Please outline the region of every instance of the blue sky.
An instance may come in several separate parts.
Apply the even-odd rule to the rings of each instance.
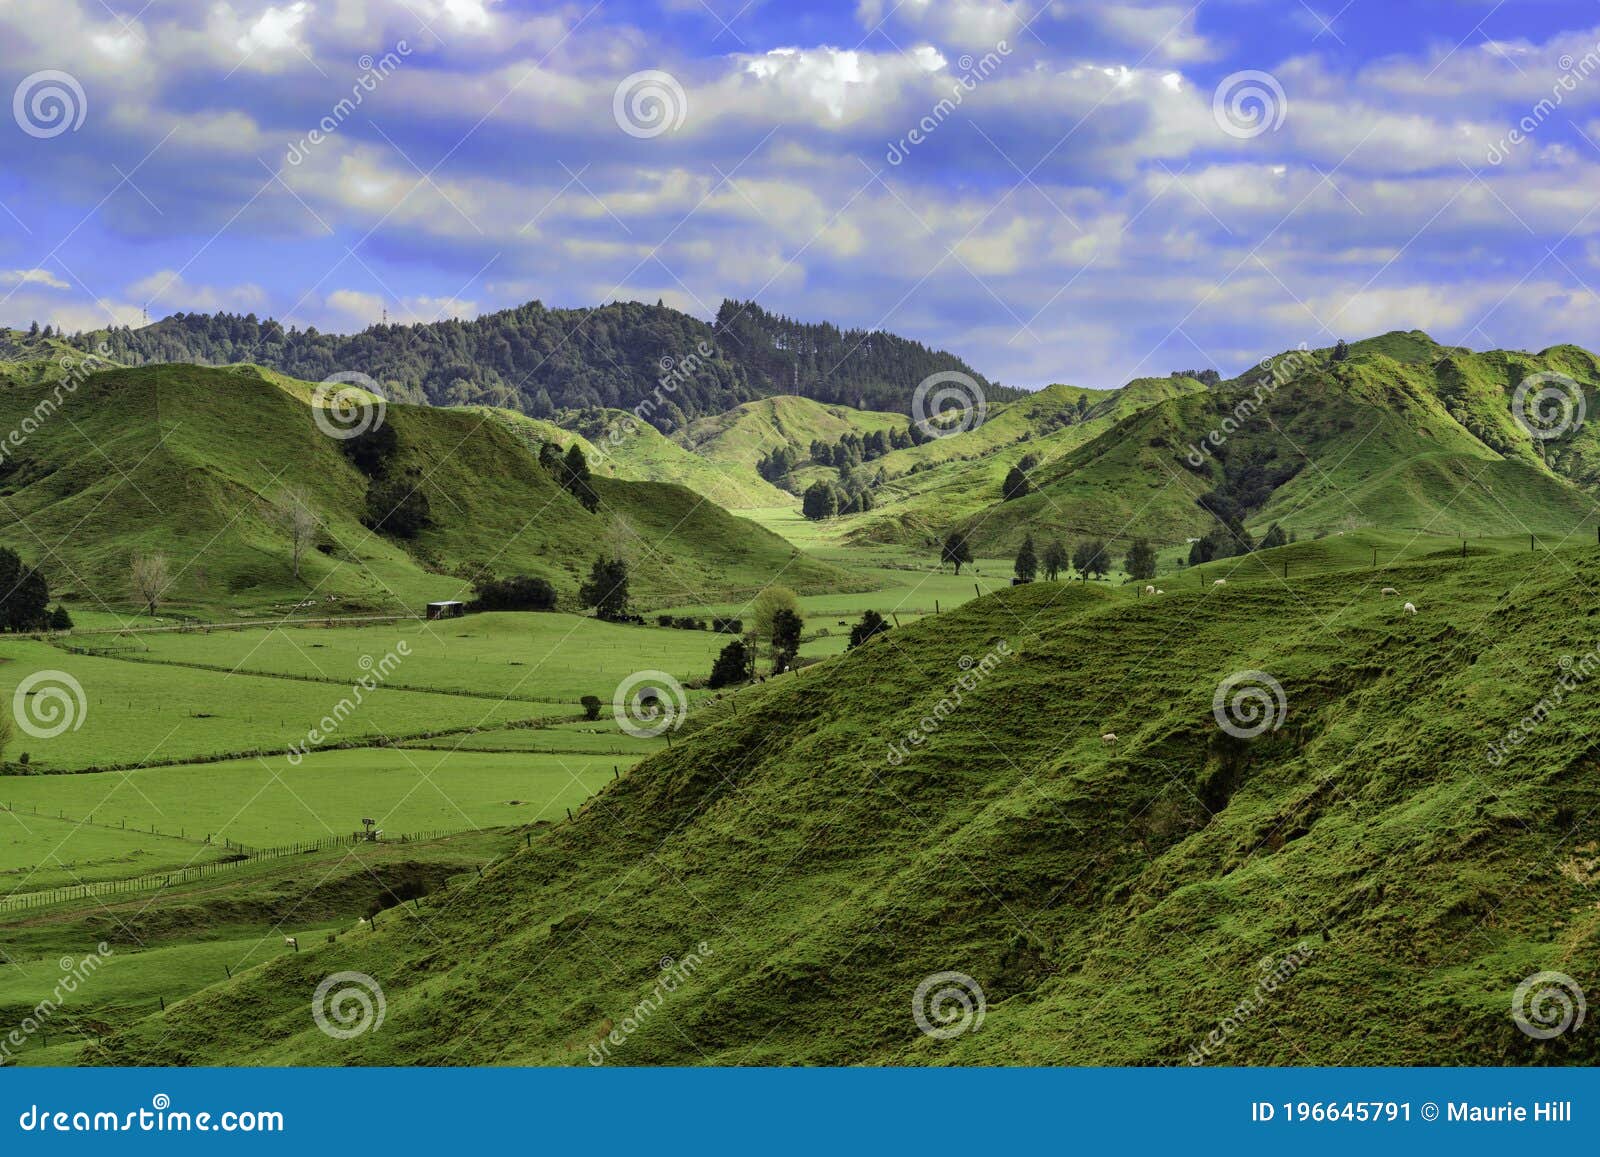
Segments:
[[[954,351],[1005,383],[1115,385],[1135,375],[1211,366],[1231,374],[1267,352],[1408,327],[1478,348],[1600,342],[1600,5],[1562,0],[1225,0],[1088,3],[1081,0],[871,0],[828,4],[743,0],[150,0],[8,0],[0,9],[0,94],[13,93],[12,118],[0,118],[0,325],[38,320],[77,329],[191,310],[251,312],[321,329],[358,330],[378,320],[470,316],[534,299],[561,306],[658,299],[708,318],[724,297],[751,298],[796,317],[899,332]]]

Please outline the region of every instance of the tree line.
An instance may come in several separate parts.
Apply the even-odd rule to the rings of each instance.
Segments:
[[[379,381],[391,400],[448,405],[485,404],[509,407],[541,418],[590,407],[631,409],[661,389],[668,367],[674,367],[667,399],[647,419],[665,431],[681,427],[694,417],[723,412],[747,400],[781,394],[797,394],[828,403],[909,413],[916,385],[932,373],[949,370],[966,373],[982,384],[992,401],[1022,395],[986,381],[956,356],[889,334],[802,323],[730,299],[710,324],[661,304],[620,302],[594,308],[550,309],[537,301],[468,321],[452,319],[416,324],[375,324],[356,334],[336,335],[245,314],[179,313],[140,329],[124,326],[74,335],[67,341],[88,351],[105,342],[104,357],[128,365],[183,362],[217,365],[251,362],[312,382],[355,368]],[[703,347],[714,351],[710,357],[689,356]]]

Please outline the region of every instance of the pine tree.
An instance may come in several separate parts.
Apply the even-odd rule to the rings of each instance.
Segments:
[[[1021,582],[1026,583],[1033,582],[1037,574],[1038,562],[1033,539],[1030,534],[1025,539],[1016,557],[1014,568],[1015,577]]]

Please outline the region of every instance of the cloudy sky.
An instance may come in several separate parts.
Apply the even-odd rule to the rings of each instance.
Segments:
[[[749,297],[796,317],[899,332],[951,349],[1005,383],[1115,385],[1132,376],[1212,365],[1231,374],[1266,352],[1413,326],[1473,347],[1600,342],[1600,5],[1582,0],[960,0],[576,0],[0,0],[0,94],[13,93],[10,119],[0,118],[0,324],[52,323],[76,329],[194,310],[253,312],[303,326],[355,331],[378,320],[470,316],[534,299],[561,306],[658,299],[706,318],[724,297]]]

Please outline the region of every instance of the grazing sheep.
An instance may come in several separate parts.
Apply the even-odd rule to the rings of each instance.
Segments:
[[[284,939],[285,945],[293,948],[297,953],[299,948],[297,938],[293,937],[285,937]]]
[[[1147,595],[1153,595],[1157,593],[1156,588],[1152,585],[1146,585],[1144,592]]]
[[[1226,585],[1227,581],[1226,579],[1219,579],[1214,581],[1213,586],[1222,586]]]
[[[1101,736],[1102,743],[1109,747],[1114,747],[1118,741],[1118,737],[1113,733],[1106,733]]]
[[[1382,596],[1398,596],[1398,590],[1392,587],[1384,587],[1381,592]]]
[[[1155,592],[1156,595],[1164,595],[1164,590],[1158,588]]]
[[[1416,606],[1410,602],[1404,603],[1403,612],[1409,615],[1414,615],[1418,612]]]

